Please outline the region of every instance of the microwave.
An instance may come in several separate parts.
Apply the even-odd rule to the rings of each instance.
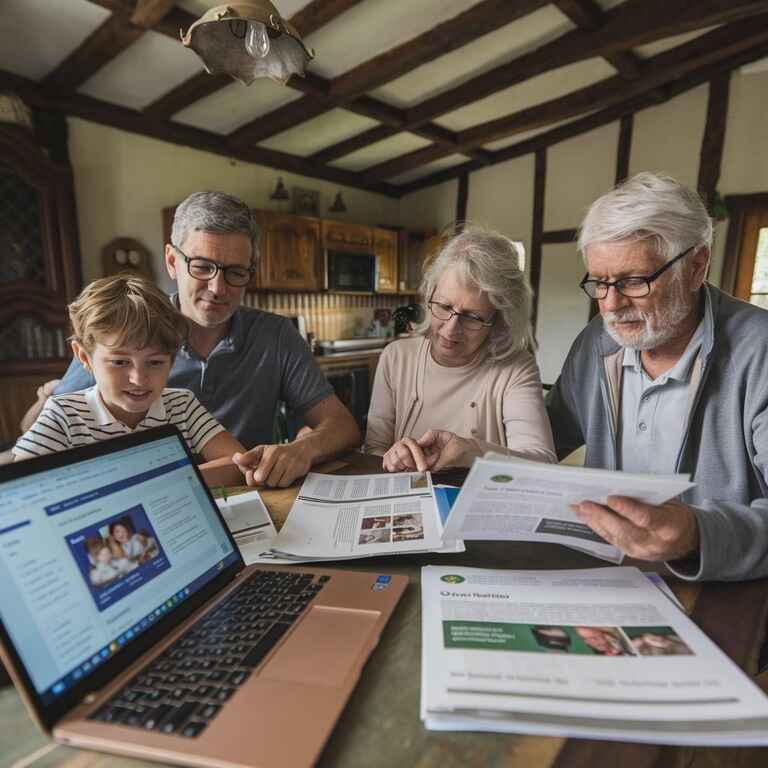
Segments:
[[[376,284],[376,255],[371,252],[359,252],[347,250],[341,250],[327,249],[325,253],[325,288],[330,291],[341,292],[374,293]]]

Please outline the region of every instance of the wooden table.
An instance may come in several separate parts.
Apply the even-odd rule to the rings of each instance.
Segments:
[[[454,768],[473,766],[497,766],[505,768],[600,768],[605,765],[626,768],[763,768],[768,762],[768,749],[675,748],[602,741],[494,734],[426,732],[419,718],[420,672],[420,602],[419,575],[422,564],[443,564],[495,568],[538,569],[595,567],[606,563],[556,545],[503,542],[467,542],[467,551],[459,555],[429,555],[371,558],[333,567],[408,575],[411,581],[318,763],[321,768],[376,768],[381,767]],[[740,667],[753,676],[768,614],[768,582],[690,584],[670,578],[670,584],[694,620]],[[45,737],[36,730],[12,688],[0,692],[0,767],[44,745]],[[59,747],[35,764],[35,768],[62,766],[69,768],[138,768],[155,764]],[[284,521],[300,484],[284,490],[266,490],[261,493],[278,527]],[[359,474],[380,471],[380,459],[355,454],[326,468],[340,474]],[[454,475],[439,481],[461,480]]]

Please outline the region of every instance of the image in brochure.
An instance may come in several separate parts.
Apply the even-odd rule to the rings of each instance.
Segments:
[[[99,611],[103,611],[157,576],[171,566],[160,544],[143,506],[139,504],[66,536],[67,544]]]

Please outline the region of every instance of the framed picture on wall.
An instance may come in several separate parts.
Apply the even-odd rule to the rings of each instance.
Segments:
[[[317,217],[319,214],[319,191],[297,187],[293,187],[293,213],[297,215]]]

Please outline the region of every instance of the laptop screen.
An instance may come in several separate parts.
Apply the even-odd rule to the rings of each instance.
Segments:
[[[94,673],[117,652],[134,641],[214,579],[223,570],[240,559],[177,435],[134,442],[124,449],[39,471],[0,484],[0,618],[26,669],[41,703],[46,706]]]

